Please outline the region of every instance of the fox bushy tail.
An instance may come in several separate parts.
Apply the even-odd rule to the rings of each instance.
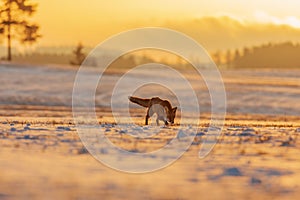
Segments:
[[[146,99],[130,96],[128,97],[130,101],[144,107],[149,107],[150,99]]]

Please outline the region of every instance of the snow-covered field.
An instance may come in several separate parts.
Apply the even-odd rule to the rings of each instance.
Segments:
[[[203,159],[199,159],[198,153],[208,133],[208,122],[210,118],[209,95],[204,83],[198,80],[194,74],[187,74],[199,99],[202,116],[199,126],[190,126],[190,132],[196,136],[191,146],[181,158],[171,165],[158,171],[144,174],[130,174],[114,170],[100,163],[87,152],[78,136],[72,115],[72,91],[77,69],[66,66],[22,66],[2,64],[0,70],[0,199],[299,199],[300,159],[300,143],[298,135],[300,134],[300,70],[221,70],[227,94],[227,114],[224,128],[217,144],[211,153]],[[119,73],[108,73],[105,77],[106,85],[98,89],[96,95],[97,115],[102,128],[106,130],[105,134],[115,145],[132,152],[149,152],[160,148],[173,138],[180,140],[177,134],[179,127],[178,121],[170,128],[163,128],[163,133],[141,140],[137,140],[126,133],[138,133],[143,127],[145,110],[137,107],[130,108],[137,125],[134,129],[120,131],[109,110],[111,89],[119,78]],[[154,95],[168,98],[176,105],[180,107],[173,94],[167,92],[163,89],[157,89]],[[148,96],[152,91],[143,89],[136,92],[137,95]],[[146,70],[134,78],[143,79],[150,74]],[[92,78],[98,75],[91,68],[85,75]],[[167,80],[169,74],[157,74]]]
[[[300,103],[299,99],[300,95],[300,70],[293,69],[283,70],[278,69],[270,70],[266,69],[258,70],[247,70],[225,70],[221,71],[226,89],[227,99],[227,113],[265,114],[274,115],[299,115],[300,111]],[[72,96],[73,86],[77,70],[78,69],[70,67],[50,66],[52,67],[12,66],[2,64],[0,67],[1,80],[0,78],[0,104],[19,105],[35,105],[58,106],[72,106]],[[209,95],[206,91],[206,87],[204,81],[199,81],[199,77],[189,74],[191,82],[200,101],[201,111],[206,112],[210,111],[209,105],[210,103]],[[109,76],[105,76],[105,84],[97,94],[96,99],[96,104],[100,106],[109,106],[109,95],[120,75],[113,75]],[[97,71],[92,69],[85,73],[89,77],[98,77]],[[133,78],[142,79],[147,76],[150,72],[146,71]],[[154,94],[158,96],[167,96],[161,91],[157,90]],[[168,74],[161,74],[155,74],[163,79],[168,78]],[[141,95],[146,95],[141,91]]]

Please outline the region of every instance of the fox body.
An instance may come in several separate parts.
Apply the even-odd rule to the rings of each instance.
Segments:
[[[150,99],[146,99],[130,96],[129,99],[130,101],[139,105],[147,108],[147,113],[145,119],[145,124],[148,125],[148,121],[149,117],[152,117],[156,112],[157,116],[156,121],[157,125],[159,125],[159,120],[164,121],[165,125],[169,125],[168,124],[169,121],[172,125],[174,122],[174,121],[176,114],[177,107],[172,107],[170,102],[167,100],[163,100],[158,97],[154,97]]]

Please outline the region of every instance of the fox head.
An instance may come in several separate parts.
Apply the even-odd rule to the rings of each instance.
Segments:
[[[175,107],[170,110],[169,111],[167,117],[168,117],[168,121],[172,124],[174,123],[174,121],[176,114],[177,107]]]

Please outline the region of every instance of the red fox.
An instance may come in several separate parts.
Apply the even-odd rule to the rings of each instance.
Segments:
[[[157,113],[156,124],[159,125],[159,120],[164,121],[165,125],[169,125],[168,124],[169,121],[172,125],[174,123],[177,107],[172,108],[171,103],[167,100],[163,100],[158,97],[154,97],[150,99],[146,99],[130,96],[128,97],[130,101],[144,107],[148,108],[147,111],[147,113],[145,119],[145,125],[148,125],[148,121],[149,117],[153,116],[154,113]]]

